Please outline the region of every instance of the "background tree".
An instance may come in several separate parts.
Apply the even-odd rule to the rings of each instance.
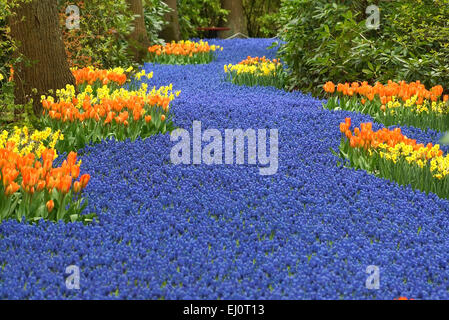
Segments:
[[[165,0],[166,4],[172,9],[171,11],[165,14],[165,20],[169,22],[161,32],[161,37],[167,41],[171,41],[173,40],[178,41],[180,38],[180,31],[178,14],[177,5],[177,0]]]
[[[142,0],[126,0],[133,15],[134,15],[133,30],[129,37],[129,43],[130,47],[134,54],[137,63],[142,63],[146,55],[147,49],[150,45],[150,43],[145,23],[144,14],[144,9],[143,5]]]
[[[241,33],[247,35],[248,33],[243,9],[243,5],[242,0],[222,0],[222,8],[226,10],[231,11],[230,12],[227,18],[227,21],[224,26],[230,28],[230,30],[221,33],[221,37],[228,37],[233,35],[237,33]]]
[[[15,92],[15,99],[17,104],[26,104],[31,97],[33,100],[33,108],[36,114],[40,114],[41,110],[40,96],[48,93],[49,90],[56,90],[64,87],[68,84],[75,85],[75,80],[69,68],[66,54],[59,23],[57,3],[52,0],[34,0],[28,3],[21,3],[13,9],[13,14],[9,19],[9,24],[11,31],[11,35],[18,47],[16,54],[19,54],[25,58],[15,65],[15,71],[14,80],[16,85]]]

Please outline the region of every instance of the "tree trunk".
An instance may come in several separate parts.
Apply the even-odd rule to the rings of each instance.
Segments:
[[[231,29],[228,31],[224,31],[220,33],[220,37],[225,38],[233,35],[237,33],[241,33],[247,35],[248,33],[243,8],[242,0],[221,0],[222,8],[230,11],[228,16],[227,21],[224,26]]]
[[[165,0],[164,2],[173,10],[165,15],[165,20],[169,22],[169,24],[161,31],[160,35],[164,40],[169,41],[175,40],[176,41],[180,40],[180,31],[178,15],[177,6],[177,0]]]
[[[129,35],[129,44],[134,54],[136,62],[142,63],[148,51],[147,50],[150,45],[150,43],[145,23],[144,14],[144,10],[142,0],[126,0],[128,4],[130,11],[135,15],[134,24],[134,28],[133,32]]]
[[[25,61],[19,63],[15,65],[15,73],[14,77],[15,85],[15,102],[18,104],[25,104],[31,99],[33,99],[33,108],[37,116],[41,114],[42,108],[40,101],[41,95],[48,94],[49,90],[55,90],[63,88],[68,84],[75,85],[75,80],[70,70],[60,27],[57,1],[51,0],[34,0],[27,3],[23,3],[14,9],[14,13],[9,20],[12,37],[18,46],[17,54],[23,55]]]

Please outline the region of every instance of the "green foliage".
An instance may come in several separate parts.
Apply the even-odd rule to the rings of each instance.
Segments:
[[[278,13],[281,1],[282,0],[243,0],[243,8],[246,20],[248,31],[248,35],[251,37],[272,37],[276,35],[281,26],[278,21]]]
[[[178,13],[182,39],[186,39],[194,37],[206,37],[207,33],[200,31],[196,31],[197,27],[217,27],[226,22],[229,11],[222,8],[220,0],[178,0]],[[243,7],[250,37],[271,37],[275,36],[280,26],[278,22],[278,11],[281,0],[243,0]]]
[[[275,12],[277,13],[269,13],[265,14],[257,19],[257,21],[259,25],[259,32],[258,37],[275,37],[281,28],[281,26],[279,22],[279,12]]]
[[[440,143],[444,145],[449,145],[449,133],[447,133],[441,138]]]
[[[61,22],[68,55],[72,65],[83,67],[91,65],[101,68],[111,68],[119,66],[126,66],[133,65],[134,56],[132,50],[130,50],[127,36],[132,32],[133,16],[129,10],[126,0],[98,0],[84,1],[58,0],[61,14]],[[171,10],[162,0],[143,0],[144,10],[144,18],[149,38],[151,43],[156,44],[163,43],[158,35],[167,22],[164,19],[164,15]],[[79,5],[80,11],[80,29],[68,30],[65,26],[65,22],[67,18],[65,14],[65,8],[71,4]]]
[[[38,120],[33,111],[32,103],[29,103],[24,106],[22,105],[16,105],[14,102],[14,82],[0,81],[0,130],[7,130],[11,129],[15,126],[27,126],[33,128],[39,127]]]
[[[164,1],[158,0],[143,0],[144,4],[144,16],[146,27],[151,44],[162,44],[165,42],[159,37],[159,33],[168,22],[164,20],[164,15],[172,10],[168,6]]]
[[[132,30],[133,17],[128,8],[126,0],[96,0],[84,1],[58,0],[60,15],[60,23],[69,60],[71,66],[84,67],[90,65],[103,68],[109,68],[126,65],[132,65],[134,56],[128,45],[127,36]],[[158,37],[159,32],[165,24],[164,14],[170,10],[166,4],[160,0],[143,0],[145,16],[145,20],[150,41],[154,43],[162,42]],[[6,18],[11,12],[12,6],[20,1],[0,0],[0,72],[4,73],[6,65],[9,71],[10,57],[14,48],[6,32]],[[69,5],[77,5],[80,9],[80,29],[69,30],[66,26],[67,15],[65,11]]]
[[[9,70],[10,58],[13,51],[13,47],[12,42],[10,38],[7,33],[7,27],[6,20],[9,14],[9,9],[8,5],[5,0],[1,0],[0,3],[0,73],[5,77]]]
[[[14,87],[13,82],[9,82],[8,80],[10,76],[9,65],[6,63],[10,63],[6,57],[0,57],[2,60],[0,66],[0,127],[4,127],[8,122],[12,122],[14,118],[14,111],[15,107],[14,102]]]
[[[194,37],[204,37],[208,35],[204,32],[195,30],[198,27],[217,27],[226,22],[229,11],[222,8],[220,0],[178,0],[178,13],[182,39],[186,39]],[[280,26],[278,18],[278,12],[281,0],[243,0],[243,7],[249,34],[250,37],[272,37],[276,35]]]
[[[363,80],[371,82],[379,81],[385,83],[390,79],[411,81],[420,80],[429,87],[439,84],[449,83],[449,28],[446,23],[449,18],[449,0],[414,0],[392,1],[348,1],[306,0],[283,0],[280,12],[280,20],[283,27],[279,35],[284,42],[279,52],[282,58],[290,68],[290,89],[296,88],[317,94],[322,92],[321,87],[327,81],[341,82]],[[380,6],[380,29],[367,29],[365,24],[367,17],[365,10],[371,3]]]
[[[73,65],[83,67],[90,64],[98,67],[109,68],[133,64],[133,55],[128,45],[127,36],[132,32],[132,23],[134,18],[129,9],[125,0],[98,0],[82,1],[58,0],[61,14],[61,25],[68,55]],[[74,29],[70,30],[66,28],[65,24],[67,17],[65,11],[68,5],[77,5],[80,9],[80,29]]]
[[[203,36],[205,35],[200,32],[195,29],[201,27],[217,27],[224,21],[226,21],[226,17],[230,11],[221,8],[220,0],[178,0],[177,5],[179,20],[181,35],[182,39],[187,39],[195,37]]]
[[[396,45],[409,52],[398,59],[397,66],[406,79],[414,76],[423,80],[425,84],[430,85],[442,84],[447,86],[449,78],[449,0],[410,0],[394,3],[394,11],[389,9],[393,7],[392,3],[383,10],[386,22],[384,34],[396,35],[393,37],[394,45]]]
[[[93,221],[97,215],[93,213],[85,215],[81,214],[88,204],[87,199],[83,199],[80,195],[76,194],[71,190],[66,194],[58,192],[56,188],[51,192],[45,189],[32,195],[21,190],[10,196],[5,195],[3,184],[0,184],[0,222],[11,219],[15,219],[19,221],[24,220],[31,223],[35,223],[41,220],[47,220],[55,222],[61,220],[65,222],[82,222],[86,224]],[[50,214],[45,203],[53,199],[54,208]]]

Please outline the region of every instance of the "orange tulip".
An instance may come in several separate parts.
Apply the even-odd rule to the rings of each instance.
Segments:
[[[77,69],[72,71],[76,81],[76,85],[87,83],[91,85],[97,81],[99,81],[103,84],[106,85],[111,81],[115,82],[119,85],[123,85],[127,79],[125,74],[121,74],[106,70],[98,69],[82,68],[84,69]]]
[[[5,191],[5,194],[7,197],[17,192],[20,188],[20,186],[15,182],[11,182],[7,187]]]
[[[76,194],[80,192],[82,188],[81,182],[77,181],[74,184],[73,189]]]
[[[64,176],[64,177],[60,179],[58,185],[57,184],[57,189],[61,192],[65,194],[68,193],[71,187],[72,183],[72,177],[70,176]]]
[[[50,214],[54,208],[54,202],[53,200],[49,200],[46,204],[47,209]]]
[[[418,99],[416,104],[422,105],[425,98],[432,101],[437,101],[441,96],[444,91],[443,87],[439,85],[433,87],[428,91],[423,84],[419,81],[408,83],[404,81],[396,82],[389,80],[387,84],[384,85],[378,82],[373,86],[371,86],[365,81],[360,84],[359,82],[347,83],[337,83],[337,91],[345,95],[352,96],[355,94],[359,94],[363,99],[367,98],[370,102],[377,96],[381,99],[381,103],[385,104],[392,101],[393,97],[404,102],[416,95]],[[330,84],[326,83],[323,87],[326,92],[330,91],[332,87]],[[445,95],[441,100],[445,101],[449,100],[449,96]]]
[[[90,175],[89,174],[85,174],[81,176],[80,181],[82,188],[84,189],[87,185],[90,179]]]
[[[351,124],[351,118],[347,117],[345,119],[345,123],[348,128],[350,128]]]
[[[74,180],[78,178],[80,173],[80,167],[76,165],[73,165],[71,168],[71,176]]]
[[[333,82],[332,81],[328,81],[323,87],[323,88],[326,91],[324,92],[333,93],[335,92],[335,86]]]
[[[37,190],[39,192],[43,190],[44,189],[46,185],[45,181],[41,180],[40,180],[37,185],[36,191]]]
[[[350,130],[346,130],[345,133],[345,135],[349,140],[352,136],[352,134]]]

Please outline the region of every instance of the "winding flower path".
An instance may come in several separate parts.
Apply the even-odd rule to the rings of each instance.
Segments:
[[[339,123],[348,115],[356,126],[365,121],[372,121],[370,117],[342,111],[332,112],[323,109],[319,100],[298,92],[290,93],[268,87],[239,87],[224,81],[223,65],[238,62],[249,55],[275,57],[276,51],[266,49],[272,42],[262,39],[209,41],[224,47],[217,61],[207,65],[189,66],[145,65],[146,70],[155,72],[149,84],[158,86],[173,83],[173,89],[183,91],[173,104],[176,125],[190,131],[194,120],[201,120],[203,129],[279,129],[279,170],[275,176],[261,176],[255,165],[174,165],[170,163],[170,149],[174,144],[166,134],[133,143],[108,141],[85,149],[82,156],[82,173],[90,173],[92,178],[86,190],[89,201],[87,212],[97,212],[99,223],[91,225],[41,222],[38,226],[10,221],[0,224],[0,298],[41,298],[212,299],[392,299],[401,296],[418,299],[449,298],[448,264],[449,238],[449,202],[368,174],[339,166],[330,148],[337,149],[340,142]],[[80,266],[80,290],[67,290],[65,269],[71,265]],[[424,142],[438,142],[439,135],[432,131],[424,132],[414,128],[402,128],[405,135]],[[365,269],[371,265],[379,266],[381,288],[369,291],[365,286],[368,275]]]

